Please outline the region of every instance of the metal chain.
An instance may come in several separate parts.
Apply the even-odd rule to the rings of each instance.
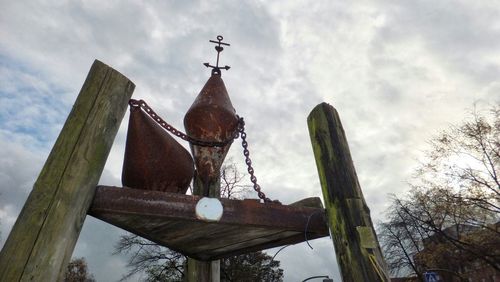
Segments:
[[[235,139],[241,136],[242,141],[243,153],[245,157],[245,162],[247,165],[247,170],[250,175],[250,179],[253,184],[253,188],[257,193],[259,198],[263,200],[266,203],[273,203],[282,204],[277,200],[272,200],[266,197],[266,195],[262,192],[259,184],[257,184],[257,179],[254,173],[251,160],[249,156],[248,143],[246,140],[245,125],[244,119],[238,116],[238,127],[233,136],[233,138],[224,142],[216,142],[197,140],[178,130],[166,122],[160,117],[149,107],[145,101],[130,99],[128,104],[132,107],[141,108],[156,122],[165,129],[169,131],[176,136],[192,144],[207,147],[222,147],[230,143]]]
[[[245,123],[242,117],[239,117],[238,130],[240,134],[242,141],[243,153],[245,157],[245,162],[247,165],[247,170],[250,175],[250,179],[253,184],[253,188],[257,193],[259,198],[263,200],[266,203],[274,203],[281,204],[278,200],[274,200],[274,201],[266,197],[266,196],[261,190],[261,188],[259,184],[257,184],[257,179],[255,175],[254,174],[254,170],[252,166],[252,162],[249,156],[250,154],[249,150],[248,149],[248,142],[246,141],[245,124]]]
[[[232,138],[228,140],[223,142],[211,141],[204,141],[195,139],[191,137],[172,126],[166,122],[159,116],[148,106],[146,102],[142,100],[138,100],[130,99],[129,101],[129,105],[136,108],[139,107],[143,109],[148,115],[162,127],[176,136],[194,145],[206,147],[223,147],[228,144],[232,142],[233,140],[238,138],[238,131],[235,131]]]

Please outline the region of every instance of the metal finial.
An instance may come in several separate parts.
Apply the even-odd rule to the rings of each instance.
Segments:
[[[215,46],[215,50],[217,51],[217,61],[215,66],[211,65],[208,63],[204,63],[205,66],[208,67],[212,68],[212,75],[216,74],[219,75],[221,74],[221,68],[227,70],[231,69],[230,68],[230,66],[219,67],[219,58],[220,52],[221,52],[225,49],[220,45],[230,46],[230,44],[222,42],[223,38],[220,34],[219,36],[218,34],[217,39],[219,41],[209,40],[209,42],[214,43],[219,45]]]

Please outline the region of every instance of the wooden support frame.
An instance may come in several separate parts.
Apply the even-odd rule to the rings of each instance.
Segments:
[[[0,253],[0,281],[57,281],[62,279],[90,206],[109,152],[135,86],[129,79],[110,67],[96,60],[92,66],[70,114],[21,212]],[[351,158],[345,135],[337,111],[330,105],[323,103],[314,108],[308,118],[308,124],[325,203],[329,225],[342,275],[344,281],[389,281],[388,273],[372,223],[369,210],[364,199]],[[202,281],[213,282],[220,281],[220,266],[218,261],[206,262],[188,259],[186,281]],[[219,182],[210,187],[210,197],[220,197]],[[195,179],[195,195],[201,192],[201,182]]]
[[[389,281],[388,271],[379,245],[370,215],[370,211],[364,199],[353,164],[345,134],[338,114],[334,107],[325,103],[317,105],[308,116],[308,125],[323,194],[330,229],[343,281]]]
[[[89,208],[99,179],[120,124],[135,86],[129,79],[110,67],[96,60],[92,66],[74,105],[54,146],[13,228],[8,237],[0,254],[0,281],[61,281],[64,274]]]

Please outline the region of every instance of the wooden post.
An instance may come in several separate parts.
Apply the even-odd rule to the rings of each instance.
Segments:
[[[220,282],[220,260],[210,261],[201,261],[190,258],[188,258],[186,266],[187,266],[186,277],[186,282]],[[195,176],[193,183],[193,195],[202,195],[204,186],[202,182],[199,178]],[[220,197],[220,176],[217,180],[213,185],[209,187],[209,197]]]
[[[62,279],[71,256],[107,158],[109,152],[135,86],[131,81],[110,67],[96,60],[93,64],[74,105],[54,146],[13,228],[8,237],[0,254],[0,281],[58,281]]]
[[[374,230],[369,210],[364,199],[352,161],[348,145],[337,111],[330,105],[323,103],[315,107],[308,117],[308,125],[312,144],[327,212],[328,221],[343,281],[389,281],[388,271]]]

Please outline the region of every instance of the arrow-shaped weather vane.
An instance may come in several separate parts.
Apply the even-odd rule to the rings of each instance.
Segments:
[[[208,67],[212,68],[212,75],[216,74],[220,75],[221,73],[220,69],[223,68],[221,69],[229,70],[230,68],[230,66],[219,67],[219,58],[220,52],[221,52],[225,49],[220,45],[230,46],[230,44],[222,42],[223,38],[220,34],[219,36],[218,34],[217,39],[219,41],[209,40],[209,42],[214,43],[219,45],[214,47],[217,52],[217,61],[215,66],[211,65],[208,63],[204,63],[205,66]]]

